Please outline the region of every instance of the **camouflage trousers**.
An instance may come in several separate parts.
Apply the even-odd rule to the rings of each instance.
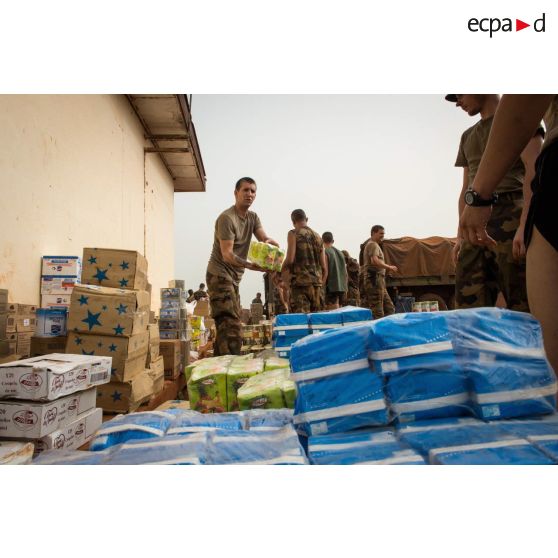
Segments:
[[[499,292],[503,293],[508,309],[529,312],[526,288],[526,274],[525,259],[518,261],[513,259],[513,238],[518,227],[523,204],[521,196],[500,198],[493,208],[491,218],[487,226],[487,231],[497,242],[496,247],[490,248],[475,246],[467,242],[462,243],[456,267],[456,308],[474,308],[486,306],[494,306]]]
[[[386,288],[385,277],[384,275],[376,274],[374,279],[365,277],[364,284],[366,299],[373,315],[373,319],[378,319],[395,313],[395,308]]]
[[[346,304],[350,306],[353,306],[358,307],[360,304],[360,293],[358,288],[349,287],[349,289],[346,296]]]
[[[211,315],[215,322],[216,332],[216,338],[214,344],[214,355],[217,356],[229,354],[240,355],[242,344],[241,306],[238,286],[228,279],[223,277],[217,276],[207,272],[206,277],[206,282],[210,303]]]
[[[364,268],[361,268],[359,275],[359,288],[360,306],[364,308],[369,308],[366,291],[365,280],[365,273]]]
[[[297,286],[291,286],[290,305],[290,313],[305,313],[322,311],[324,309],[323,288],[315,285]]]

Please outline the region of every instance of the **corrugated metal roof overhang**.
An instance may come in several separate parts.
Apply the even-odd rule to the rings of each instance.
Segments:
[[[154,95],[131,95],[127,96],[145,131],[145,137],[152,143],[152,147],[145,148],[146,152],[158,153],[173,179],[175,192],[204,192],[206,188],[206,177],[200,150],[191,116],[190,108],[186,95],[182,94]]]

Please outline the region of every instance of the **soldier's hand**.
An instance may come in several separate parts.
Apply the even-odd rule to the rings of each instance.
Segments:
[[[249,269],[253,271],[264,272],[269,271],[258,265],[254,263],[250,262],[250,264],[248,268],[246,269]]]
[[[524,242],[524,226],[520,225],[515,234],[513,241],[513,246],[512,250],[514,259],[519,260],[525,257],[526,253],[526,250]]]
[[[389,267],[390,271],[397,274],[398,270],[397,266],[393,265],[392,265],[390,266]]]
[[[273,245],[277,247],[279,247],[279,246],[278,242],[271,238],[268,238],[266,241],[266,243]]]
[[[475,245],[491,247],[496,245],[496,241],[487,234],[486,226],[490,218],[492,207],[488,206],[475,207],[473,206],[466,206],[460,217],[459,226],[459,237]]]

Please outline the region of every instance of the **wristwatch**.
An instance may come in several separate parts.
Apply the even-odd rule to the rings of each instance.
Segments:
[[[467,205],[475,207],[486,206],[490,206],[497,202],[498,198],[498,194],[492,194],[491,198],[487,200],[482,198],[478,193],[471,189],[468,189],[464,195],[464,200]]]

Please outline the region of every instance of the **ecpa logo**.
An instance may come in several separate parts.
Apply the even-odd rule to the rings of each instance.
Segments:
[[[468,20],[468,29],[472,32],[488,32],[491,39],[493,34],[499,32],[507,32],[520,31],[530,27],[537,33],[545,32],[546,16],[544,12],[541,17],[535,20],[532,25],[519,19],[515,18],[515,26],[513,23],[513,18],[472,18]]]

